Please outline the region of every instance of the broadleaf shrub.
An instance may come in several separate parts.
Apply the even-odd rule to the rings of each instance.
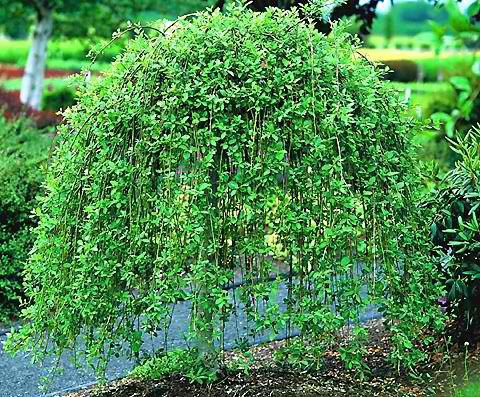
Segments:
[[[441,328],[442,320],[436,302],[439,292],[435,267],[428,254],[430,247],[426,213],[417,206],[420,184],[410,140],[417,127],[394,90],[384,83],[381,72],[356,52],[357,43],[339,26],[327,37],[299,18],[297,11],[270,10],[258,14],[242,8],[223,14],[216,11],[183,21],[167,34],[150,38],[140,34],[104,76],[80,89],[78,104],[65,112],[66,124],[60,127],[60,141],[48,176],[48,195],[42,200],[34,252],[28,266],[27,293],[33,303],[24,313],[27,324],[8,339],[7,350],[29,349],[37,361],[52,351],[58,354],[80,343],[82,352],[101,374],[113,354],[139,355],[146,335],[168,338],[177,302],[192,308],[189,332],[185,334],[208,369],[215,371],[221,364],[218,350],[225,345],[225,329],[235,329],[235,317],[245,316],[238,338],[299,332],[301,336],[285,345],[284,362],[316,367],[342,327],[355,323],[355,347],[366,339],[361,318],[374,305],[382,311],[393,335],[395,363],[411,368],[422,356],[422,336],[429,327]],[[344,346],[346,365],[362,369],[361,355]],[[272,257],[272,240],[282,250],[281,264]]]
[[[36,205],[36,196],[41,193],[44,179],[42,168],[46,161],[51,140],[48,136],[35,129],[28,120],[21,119],[10,123],[0,116],[0,231],[0,321],[6,321],[19,312],[20,299],[23,295],[22,280],[22,272],[29,253],[33,246],[34,237],[30,232],[35,223],[32,213]]]
[[[441,255],[439,263],[446,282],[450,310],[456,315],[460,332],[478,329],[480,322],[480,228],[479,224],[480,212],[480,130],[474,128],[463,137],[458,137],[452,144],[451,148],[459,157],[454,168],[444,178],[445,185],[439,192],[438,202],[441,206],[438,212],[432,227],[434,241],[440,251]]]

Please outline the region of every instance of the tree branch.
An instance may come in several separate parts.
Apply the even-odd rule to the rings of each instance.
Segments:
[[[213,7],[213,9],[217,9],[217,8],[221,10],[222,11],[223,11],[225,4],[226,0],[217,0]]]

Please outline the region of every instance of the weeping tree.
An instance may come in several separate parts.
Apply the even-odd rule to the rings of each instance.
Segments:
[[[25,325],[7,340],[8,351],[28,350],[37,361],[52,352],[60,355],[69,348],[81,353],[101,371],[115,353],[138,356],[146,336],[161,336],[167,341],[178,303],[191,308],[191,322],[184,335],[207,368],[218,369],[226,332],[239,314],[245,316],[246,324],[239,336],[276,335],[283,329],[287,336],[298,333],[300,337],[288,340],[283,351],[285,360],[316,365],[344,326],[353,326],[353,336],[341,356],[349,367],[364,368],[360,355],[367,331],[362,321],[374,305],[385,317],[394,347],[391,358],[399,365],[412,366],[420,360],[428,327],[439,328],[442,322],[437,305],[436,271],[428,254],[430,246],[424,211],[417,204],[420,182],[410,140],[417,128],[395,91],[383,82],[380,71],[355,51],[357,43],[338,25],[328,37],[300,18],[297,10],[270,9],[262,13],[235,8],[227,12],[202,13],[180,23],[166,34],[139,35],[104,77],[81,89],[78,104],[65,112],[66,124],[60,127],[59,143],[48,171],[47,194],[37,212],[36,242],[25,277],[29,305],[24,311]],[[281,261],[273,253],[279,244],[284,248]]]
[[[36,110],[40,108],[43,89],[43,83],[48,43],[52,36],[73,37],[84,37],[93,35],[101,37],[111,37],[112,33],[123,22],[135,17],[135,13],[151,5],[149,1],[131,0],[83,0],[79,1],[69,0],[0,0],[0,6],[2,17],[6,19],[15,20],[18,25],[29,25],[33,19],[32,42],[27,61],[21,87],[20,98],[22,103]]]

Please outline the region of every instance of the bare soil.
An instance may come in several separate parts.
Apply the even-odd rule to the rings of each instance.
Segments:
[[[441,353],[432,352],[430,363],[418,371],[424,375],[419,379],[414,380],[406,375],[395,370],[388,362],[387,358],[390,351],[387,334],[380,319],[367,322],[370,337],[368,347],[368,353],[365,358],[371,372],[365,380],[359,380],[353,371],[346,370],[337,351],[331,351],[326,354],[323,370],[315,372],[303,372],[292,369],[282,368],[275,364],[273,354],[285,341],[271,343],[250,348],[250,352],[254,355],[256,362],[255,367],[248,372],[226,372],[214,383],[207,385],[194,384],[182,375],[174,375],[157,380],[146,381],[137,379],[127,378],[102,386],[93,387],[79,392],[68,394],[64,397],[220,397],[274,397],[281,396],[304,397],[407,397],[452,396],[452,389],[462,384],[461,379],[465,379],[465,352],[468,358],[470,377],[478,373],[480,352],[476,347],[469,346],[471,350],[462,352],[462,347],[452,348],[448,357]],[[234,352],[227,352],[225,361],[241,358],[241,354]],[[346,333],[343,338],[348,337]]]

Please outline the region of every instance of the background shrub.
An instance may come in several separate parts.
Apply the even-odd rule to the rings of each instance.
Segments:
[[[57,85],[47,86],[42,98],[42,109],[47,110],[53,111],[57,111],[61,109],[65,109],[75,104],[75,93],[74,89],[67,84]]]
[[[463,55],[454,55],[442,58],[422,59],[417,60],[416,62],[422,68],[424,75],[425,82],[434,82],[440,80],[447,80],[451,77],[460,75],[468,77],[472,77],[472,67],[476,58],[470,54],[465,54]]]
[[[0,321],[5,321],[18,312],[19,300],[22,295],[22,273],[26,259],[33,245],[33,236],[30,229],[36,223],[32,216],[32,212],[36,204],[36,196],[42,191],[43,175],[42,166],[46,160],[51,138],[37,130],[27,121],[23,119],[12,122],[7,122],[4,117],[0,117],[0,232]]]
[[[240,341],[260,335],[274,335],[284,328],[288,336],[298,329],[302,338],[286,342],[284,361],[312,367],[320,364],[325,350],[331,347],[343,326],[355,324],[354,345],[344,346],[341,356],[348,368],[363,368],[360,346],[368,338],[360,319],[375,304],[385,316],[394,347],[391,359],[397,364],[410,368],[424,357],[421,347],[429,343],[424,331],[443,325],[436,302],[439,293],[434,266],[428,255],[430,245],[425,213],[418,206],[420,180],[410,141],[417,123],[407,116],[402,100],[380,77],[381,72],[356,53],[358,44],[338,25],[327,38],[291,12],[271,8],[262,14],[236,9],[228,13],[203,13],[182,22],[172,34],[149,38],[140,34],[107,74],[80,89],[79,103],[65,114],[68,123],[60,127],[60,144],[48,172],[48,195],[42,199],[35,248],[28,267],[27,293],[33,304],[25,311],[26,325],[9,339],[7,349],[30,349],[35,360],[82,343],[82,352],[101,374],[113,353],[139,356],[145,336],[163,334],[167,341],[176,302],[188,300],[192,306],[190,329],[183,337],[192,341],[203,364],[214,372],[220,366],[218,348],[224,347],[226,327],[234,327],[235,313],[241,309],[247,320],[237,336]],[[271,234],[285,257],[281,267],[271,258],[272,245]],[[237,282],[240,274],[242,283],[232,291],[225,286]]]

